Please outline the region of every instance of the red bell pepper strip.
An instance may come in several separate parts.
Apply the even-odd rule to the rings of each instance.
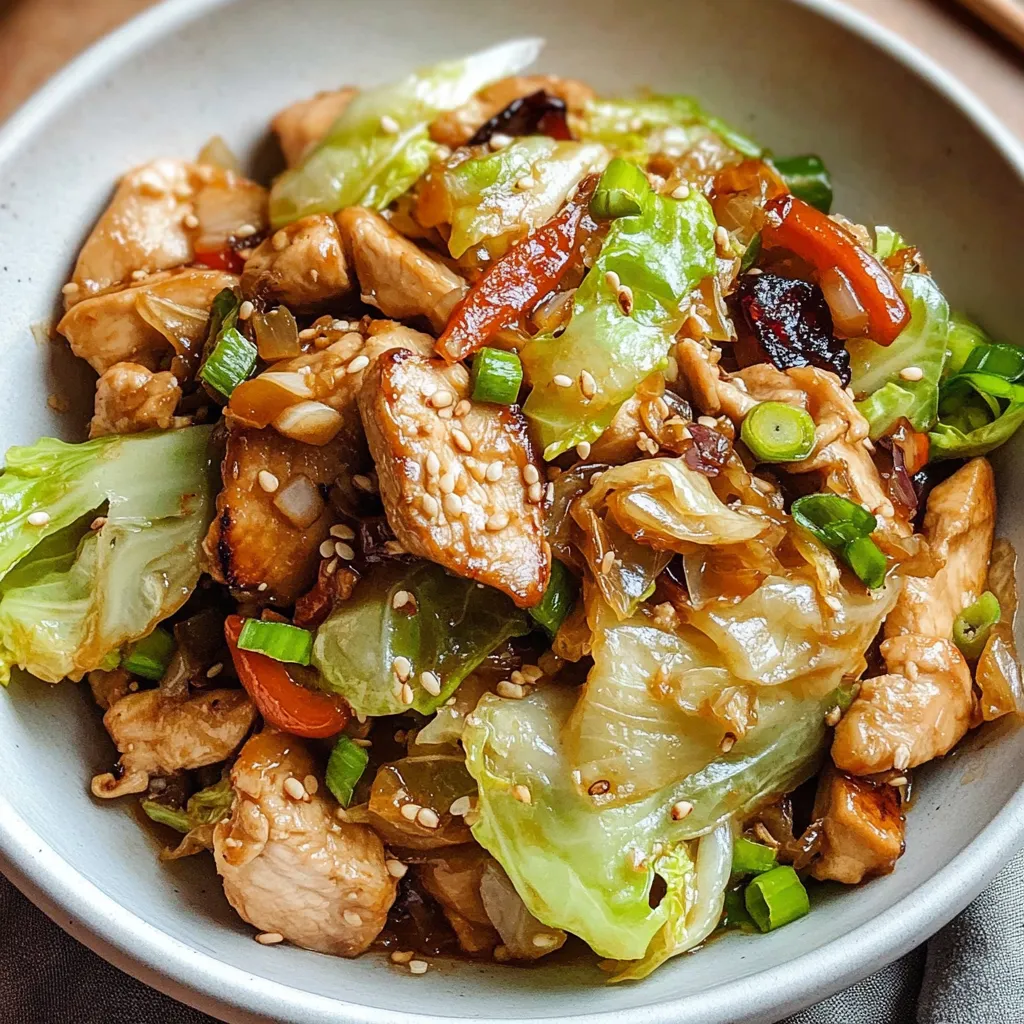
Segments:
[[[866,336],[884,347],[892,343],[910,320],[910,311],[892,278],[876,258],[858,245],[843,229],[825,214],[792,195],[784,195],[771,200],[765,206],[766,221],[762,231],[762,247],[767,248],[786,248],[809,263],[820,273],[831,268],[837,269],[844,274],[867,314]]]
[[[234,274],[241,274],[244,268],[245,262],[238,253],[229,247],[225,247],[216,250],[196,251],[194,255],[194,262],[214,270],[218,270]]]
[[[350,719],[350,708],[342,698],[306,688],[293,680],[284,664],[265,655],[241,649],[236,645],[245,620],[240,616],[232,615],[225,620],[225,636],[238,677],[264,719],[272,725],[286,732],[306,738],[327,738],[340,733]]]
[[[576,238],[582,217],[588,208],[593,183],[580,187],[575,197],[553,218],[508,251],[481,277],[453,312],[436,345],[437,351],[449,364],[462,360],[484,345],[498,330],[514,322],[531,309],[540,299],[554,290],[569,266],[576,247]]]

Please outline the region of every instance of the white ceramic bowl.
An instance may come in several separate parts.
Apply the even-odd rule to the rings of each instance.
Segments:
[[[0,134],[0,324],[0,441],[4,447],[51,433],[79,437],[91,393],[90,373],[58,348],[35,341],[30,327],[51,317],[75,253],[122,171],[153,156],[193,154],[210,134],[220,133],[259,164],[269,115],[289,101],[344,82],[373,83],[513,35],[539,34],[550,40],[541,66],[617,91],[643,86],[696,93],[715,111],[780,153],[819,152],[837,179],[837,209],[858,220],[895,224],[920,246],[949,297],[1003,339],[1024,342],[1019,315],[1019,229],[1024,222],[1024,153],[963,89],[911,49],[850,12],[817,2],[774,0],[518,0],[508,3],[443,0],[175,0],[142,17],[86,54],[39,94]],[[208,857],[161,866],[154,841],[124,806],[96,805],[87,794],[87,778],[110,765],[111,749],[85,695],[69,683],[54,688],[22,680],[0,698],[0,867],[59,924],[114,963],[166,992],[229,1020],[362,1024],[424,1024],[461,1018],[674,1024],[772,1020],[837,990],[908,950],[964,907],[1024,840],[1024,733],[1008,720],[969,738],[955,755],[925,772],[909,822],[906,853],[894,874],[859,889],[827,893],[805,919],[763,938],[731,934],[693,956],[678,959],[642,984],[606,987],[592,963],[547,963],[532,970],[445,963],[416,978],[371,955],[350,963],[287,947],[260,947],[224,902]],[[1024,543],[1024,504],[1018,479],[1005,472],[1024,442],[1020,439],[999,457],[1003,534]],[[59,418],[46,404],[54,391],[79,396],[73,412]]]

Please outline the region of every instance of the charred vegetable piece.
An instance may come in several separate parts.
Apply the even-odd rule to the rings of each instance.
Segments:
[[[144,679],[155,681],[161,679],[167,669],[175,649],[175,641],[171,634],[161,627],[157,627],[152,633],[131,645],[120,665],[127,671]]]
[[[516,353],[484,346],[474,357],[472,368],[472,396],[473,400],[505,405],[515,404],[522,383],[523,373],[522,365]]]
[[[482,346],[501,328],[514,322],[529,311],[539,299],[554,290],[568,268],[575,250],[577,233],[589,202],[590,190],[583,187],[558,215],[511,249],[484,274],[454,311],[436,346],[437,352],[451,363],[465,358]]]
[[[769,273],[743,276],[738,292],[740,304],[762,358],[749,361],[769,361],[781,370],[810,365],[836,373],[844,385],[849,383],[851,376],[849,355],[842,342],[834,337],[831,314],[820,288],[805,281],[785,278]]]
[[[539,134],[563,141],[571,140],[572,136],[567,123],[567,107],[564,100],[543,90],[539,90],[527,96],[517,98],[483,124],[469,140],[469,146],[486,144],[494,134],[502,134],[514,137]]]
[[[811,154],[779,159],[773,159],[773,163],[794,196],[804,201],[825,214],[830,212],[833,199],[833,192],[830,174],[819,157]]]
[[[1001,613],[1000,603],[993,593],[986,591],[979,599],[966,608],[957,616],[953,626],[953,641],[967,659],[975,660],[981,655],[992,627],[1000,621]]]
[[[349,705],[339,697],[311,690],[297,683],[283,664],[265,655],[240,649],[238,643],[243,627],[243,618],[233,614],[225,620],[225,635],[236,671],[240,681],[267,722],[286,732],[309,738],[324,738],[336,735],[343,729],[349,718]]]
[[[337,741],[328,760],[325,776],[326,785],[342,807],[349,807],[355,787],[364,773],[369,760],[367,751],[346,736],[341,736]]]
[[[766,222],[762,232],[762,243],[765,248],[785,248],[809,263],[820,273],[835,271],[844,277],[867,315],[865,335],[881,345],[891,344],[910,320],[910,310],[889,274],[874,256],[858,245],[851,235],[826,215],[801,199],[791,195],[770,200],[766,206]]]
[[[239,649],[263,654],[277,661],[299,664],[304,666],[309,664],[313,643],[313,635],[308,631],[286,623],[247,618],[237,641]]]
[[[760,403],[744,418],[741,429],[741,438],[755,457],[761,462],[772,463],[798,461],[807,457],[812,451],[815,441],[815,426],[812,417],[804,410],[779,402],[770,401]]]
[[[762,932],[768,932],[796,920],[809,912],[810,906],[807,892],[792,866],[782,865],[757,876],[748,884],[745,894],[746,909]]]

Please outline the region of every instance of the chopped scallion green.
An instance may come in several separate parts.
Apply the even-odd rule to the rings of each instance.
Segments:
[[[972,349],[967,356],[961,372],[966,373],[974,372],[992,374],[1012,382],[1019,381],[1024,375],[1024,349],[1008,344],[981,344]]]
[[[870,537],[864,537],[850,542],[841,550],[840,554],[860,580],[869,588],[876,589],[884,584],[887,563],[884,554]]]
[[[531,617],[547,631],[553,637],[560,626],[573,607],[578,589],[578,581],[562,562],[553,558],[550,578],[541,602],[528,610]]]
[[[953,641],[966,659],[975,660],[981,655],[992,627],[1001,620],[1001,608],[998,600],[993,593],[986,590],[977,601],[961,611],[954,621],[953,630]]]
[[[773,163],[794,196],[808,203],[826,214],[830,212],[833,199],[833,190],[830,175],[820,158],[815,155],[809,154],[780,159],[773,159]]]
[[[590,203],[590,212],[597,220],[607,220],[629,216],[637,216],[642,212],[644,200],[652,191],[645,174],[637,165],[617,157],[610,161],[600,179]]]
[[[241,649],[261,653],[277,661],[298,664],[305,666],[309,665],[313,646],[313,635],[310,631],[285,623],[252,619],[246,619],[236,645]]]
[[[744,418],[741,429],[741,438],[758,461],[769,463],[798,461],[807,457],[812,451],[815,441],[815,425],[811,416],[804,410],[781,402],[767,401],[757,405]]]
[[[165,629],[157,627],[152,633],[132,644],[121,661],[121,666],[129,673],[151,681],[158,681],[163,677],[169,665],[176,646],[173,636]]]
[[[234,327],[223,330],[212,352],[203,364],[199,374],[204,381],[226,398],[230,397],[235,388],[249,377],[256,366],[258,350]]]
[[[472,398],[477,401],[506,405],[513,405],[517,400],[523,377],[523,367],[516,353],[485,346],[474,355],[472,367]]]
[[[755,842],[744,837],[740,837],[735,842],[733,852],[732,875],[760,874],[770,870],[776,866],[777,862],[776,851],[767,845]]]
[[[355,743],[348,736],[341,736],[337,741],[328,760],[325,777],[326,785],[342,807],[349,807],[355,787],[364,772],[369,759],[366,750]]]
[[[768,932],[800,918],[809,912],[810,906],[807,892],[795,870],[791,866],[783,865],[756,876],[748,884],[745,893],[745,907],[755,923],[762,932]]]
[[[792,503],[791,513],[795,521],[841,557],[868,588],[878,588],[884,584],[886,566],[885,556],[870,537],[877,525],[876,517],[863,507],[841,496],[832,494],[818,494],[802,497]]]

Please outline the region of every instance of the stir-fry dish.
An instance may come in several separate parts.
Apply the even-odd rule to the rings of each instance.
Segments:
[[[1014,637],[1015,552],[994,535],[997,502],[989,454],[1024,422],[1024,350],[994,341],[951,308],[912,240],[830,213],[833,186],[820,158],[774,156],[680,95],[603,98],[582,82],[524,72],[540,47],[529,39],[421,70],[392,85],[324,93],[286,108],[271,121],[288,167],[267,187],[247,179],[220,138],[192,160],[160,158],[125,175],[77,258],[56,332],[99,374],[88,441],[10,448],[0,480],[0,678],[17,667],[48,683],[87,680],[117,754],[90,785],[98,801],[126,798],[154,822],[167,860],[212,852],[227,900],[263,944],[282,942],[349,958],[374,947],[416,974],[442,953],[531,962],[582,939],[614,981],[637,979],[724,929],[768,932],[808,914],[819,882],[854,884],[892,871],[903,851],[913,769],[949,753],[972,728],[1024,708]]]

